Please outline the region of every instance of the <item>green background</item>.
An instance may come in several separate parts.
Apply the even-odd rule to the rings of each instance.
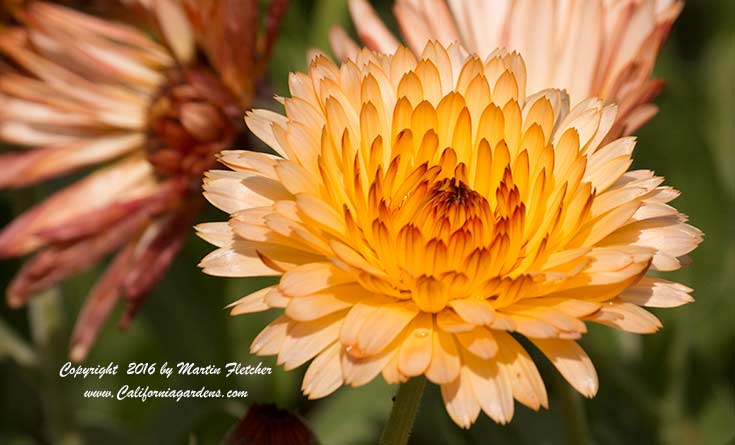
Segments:
[[[731,444],[735,435],[735,313],[732,306],[735,276],[735,139],[733,127],[735,123],[735,1],[689,1],[658,61],[655,74],[669,83],[657,101],[662,111],[639,132],[634,167],[653,169],[683,194],[674,204],[707,234],[704,243],[692,254],[693,266],[666,276],[694,288],[695,303],[675,309],[652,311],[664,322],[664,329],[652,336],[637,336],[594,325],[582,342],[599,371],[600,389],[596,399],[584,400],[572,392],[545,359],[535,355],[550,394],[550,409],[535,413],[517,404],[512,424],[498,427],[482,413],[471,430],[459,430],[446,415],[437,387],[430,386],[424,397],[411,443],[474,444],[552,444],[575,443],[618,444]],[[103,267],[97,267],[34,299],[27,308],[16,310],[0,307],[0,444],[217,444],[251,402],[271,402],[296,411],[307,420],[324,445],[374,443],[388,414],[395,389],[379,380],[358,389],[344,388],[320,401],[307,401],[298,391],[305,367],[286,373],[270,359],[248,355],[249,343],[275,313],[230,318],[222,308],[235,299],[263,286],[264,280],[224,279],[203,275],[195,265],[212,248],[192,235],[178,259],[127,332],[121,334],[116,327],[116,311],[86,363],[92,365],[116,362],[121,368],[117,376],[84,380],[58,377],[58,370],[66,360],[68,338],[81,302]],[[292,1],[271,65],[270,84],[257,106],[271,106],[270,95],[284,93],[287,72],[304,68],[309,47],[327,48],[326,32],[332,24],[350,24],[344,0]],[[221,365],[232,360],[254,365],[261,361],[275,370],[271,377],[194,377],[126,376],[125,369],[128,362],[172,363],[182,361]],[[82,392],[88,389],[116,389],[124,384],[166,388],[248,389],[248,399],[172,401],[168,400],[126,401],[83,399]],[[0,193],[0,221],[2,225],[44,195],[71,180],[67,178],[30,189]],[[21,263],[18,259],[0,262],[0,286],[4,288]],[[201,216],[202,221],[224,220],[226,216],[210,208]],[[392,27],[388,0],[375,4]]]

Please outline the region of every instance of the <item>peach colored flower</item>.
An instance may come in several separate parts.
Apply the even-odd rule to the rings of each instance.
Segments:
[[[532,93],[548,88],[567,89],[572,106],[589,97],[599,97],[610,103],[618,103],[617,119],[607,140],[631,134],[656,114],[658,109],[651,101],[662,89],[663,81],[650,79],[657,55],[683,5],[681,0],[556,0],[552,1],[520,0],[397,0],[394,9],[402,35],[410,48],[418,55],[428,40],[435,39],[446,45],[456,41],[472,52],[485,56],[498,47],[519,51],[528,66],[527,90]],[[360,38],[371,49],[392,53],[399,43],[378,17],[367,0],[350,0],[350,10]],[[340,28],[334,28],[331,34],[332,48],[342,60],[355,54],[358,47]]]
[[[206,274],[222,276],[278,276],[279,282],[232,303],[232,315],[276,309],[282,312],[251,344],[252,353],[276,356],[287,371],[311,361],[301,387],[309,398],[324,397],[343,385],[360,386],[379,375],[392,384],[422,375],[440,386],[448,414],[462,427],[470,427],[481,410],[500,424],[511,421],[515,399],[533,409],[547,406],[547,393],[531,357],[510,333],[515,332],[532,340],[576,390],[591,398],[598,389],[597,375],[589,358],[576,342],[587,330],[585,322],[603,323],[629,332],[652,333],[662,326],[656,317],[641,307],[674,307],[691,301],[689,288],[645,273],[678,269],[701,240],[701,231],[685,223],[686,217],[667,204],[678,195],[649,170],[628,171],[635,140],[629,137],[602,144],[614,121],[616,108],[595,98],[583,100],[570,111],[564,91],[550,89],[526,96],[526,69],[520,55],[497,50],[483,60],[457,47],[430,43],[418,59],[403,46],[390,56],[364,50],[339,67],[321,55],[312,61],[308,74],[292,73],[284,115],[259,109],[245,117],[250,129],[278,155],[225,150],[219,160],[233,170],[212,170],[205,175],[205,197],[230,215],[229,221],[198,225],[199,236],[219,247],[200,262]]]
[[[29,298],[118,251],[107,270],[91,292],[78,319],[71,342],[72,356],[77,361],[86,355],[98,331],[119,299],[129,306],[120,325],[126,325],[175,257],[201,206],[200,184],[203,172],[212,167],[215,154],[245,132],[240,117],[252,100],[282,10],[283,2],[273,2],[276,8],[268,11],[273,23],[262,33],[257,29],[258,13],[255,0],[234,4],[222,1],[195,1],[159,0],[143,11],[159,32],[161,43],[130,25],[108,21],[45,2],[32,2],[14,12],[18,24],[0,31],[0,52],[5,59],[0,66],[0,140],[26,148],[0,155],[0,188],[22,187],[83,169],[98,168],[23,213],[0,232],[0,258],[37,253],[25,263],[8,288],[8,303],[15,307],[25,304]],[[233,26],[221,26],[225,19]]]

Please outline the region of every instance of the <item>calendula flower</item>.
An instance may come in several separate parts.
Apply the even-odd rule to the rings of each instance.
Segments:
[[[460,41],[465,48],[484,57],[496,48],[502,47],[520,52],[528,66],[527,91],[538,91],[545,88],[567,89],[572,106],[589,97],[601,97],[608,103],[618,103],[616,120],[607,140],[632,133],[656,114],[659,109],[651,102],[663,87],[663,81],[650,79],[657,55],[683,5],[681,0],[582,0],[560,1],[510,0],[396,0],[394,11],[402,36],[417,56],[428,40],[434,39],[446,44]],[[369,48],[390,53],[400,44],[378,17],[367,0],[350,0],[350,10],[360,38]],[[330,37],[335,52],[342,60],[355,54],[358,47],[343,30],[335,27]]]
[[[104,20],[46,2],[31,2],[14,12],[18,26],[5,28],[0,35],[0,140],[28,148],[0,155],[0,188],[22,187],[75,171],[97,167],[85,177],[56,192],[15,219],[0,232],[0,258],[37,253],[25,263],[7,290],[8,304],[17,307],[25,304],[30,297],[89,267],[116,251],[111,263],[90,294],[77,321],[71,342],[71,357],[76,360],[84,358],[104,320],[121,297],[129,306],[120,324],[125,326],[178,252],[201,205],[201,176],[213,165],[215,153],[232,144],[245,130],[240,117],[251,101],[284,7],[283,1],[272,1],[266,32],[259,32],[256,0],[243,2],[159,0],[139,6],[158,31],[159,41],[129,25]]]
[[[422,375],[440,386],[447,411],[458,425],[469,428],[481,410],[501,424],[511,420],[515,399],[533,409],[547,406],[547,392],[532,359],[510,332],[524,335],[543,352],[575,389],[591,398],[599,384],[592,362],[575,340],[586,332],[585,322],[600,322],[629,332],[650,333],[661,327],[657,318],[640,306],[671,307],[691,301],[689,288],[645,273],[650,270],[677,270],[701,240],[701,231],[685,223],[686,217],[667,204],[678,195],[649,170],[628,171],[635,140],[629,137],[601,145],[614,120],[617,108],[596,98],[584,100],[570,111],[563,91],[550,89],[526,96],[526,70],[520,55],[496,50],[484,61],[458,47],[429,43],[418,61],[408,49],[400,47],[390,56],[364,50],[339,67],[321,55],[313,60],[307,73],[290,75],[290,98],[283,99],[286,115],[258,109],[245,118],[251,130],[278,153],[273,155],[243,151],[224,151],[220,160],[233,171],[209,171],[205,177],[205,197],[231,215],[229,221],[198,225],[200,235],[219,248],[200,262],[206,273],[223,276],[280,276],[279,282],[232,303],[232,315],[275,309],[284,312],[259,334],[250,347],[253,354],[276,355],[288,371],[313,359],[303,379],[302,391],[311,399],[325,396],[343,385],[361,386],[381,374],[391,384]]]

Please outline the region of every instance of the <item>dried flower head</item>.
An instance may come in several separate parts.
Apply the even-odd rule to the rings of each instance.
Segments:
[[[206,273],[223,276],[280,276],[279,282],[231,304],[233,315],[275,309],[283,311],[252,343],[251,352],[273,356],[288,370],[312,360],[301,387],[310,398],[321,398],[343,385],[362,386],[381,373],[386,381],[394,384],[422,374],[440,387],[449,415],[462,427],[470,427],[481,410],[501,424],[511,420],[514,399],[534,409],[547,406],[547,394],[534,362],[510,332],[528,337],[551,361],[575,389],[591,398],[599,386],[593,364],[576,342],[586,331],[585,322],[603,323],[629,332],[651,333],[661,326],[657,318],[640,306],[671,307],[691,301],[688,288],[645,273],[650,270],[677,270],[701,240],[701,233],[667,203],[678,195],[649,170],[628,171],[635,140],[629,137],[602,144],[614,121],[617,107],[589,98],[569,111],[564,91],[545,90],[526,96],[526,70],[520,55],[497,50],[483,61],[458,47],[429,43],[418,60],[403,46],[390,56],[364,50],[339,67],[321,55],[312,61],[308,74],[293,74],[290,79],[291,97],[283,100],[287,116],[259,109],[246,117],[250,129],[279,155],[225,150],[220,160],[234,171],[210,171],[205,178],[205,197],[230,215],[230,221],[198,225],[200,235],[219,248],[200,262]]]
[[[419,55],[429,39],[435,39],[446,45],[457,41],[470,51],[485,57],[497,47],[520,52],[528,66],[527,91],[538,91],[545,88],[567,89],[572,106],[589,97],[601,97],[609,103],[619,104],[616,121],[608,136],[608,141],[623,135],[629,135],[655,115],[658,109],[651,101],[663,88],[663,81],[650,79],[657,55],[683,5],[681,0],[582,0],[560,1],[512,0],[396,0],[394,10],[402,35],[414,54]],[[378,17],[367,0],[350,0],[350,10],[360,38],[371,49],[392,53],[399,43]],[[355,54],[358,47],[340,28],[334,28],[331,34],[332,48],[342,60]]]
[[[302,418],[293,413],[270,404],[254,404],[249,407],[247,413],[234,427],[223,443],[227,445],[314,445],[318,443],[314,435]]]
[[[213,165],[214,155],[246,131],[240,117],[253,98],[256,83],[260,78],[285,2],[272,1],[266,31],[259,32],[257,2],[159,0],[138,6],[158,31],[159,41],[131,26],[86,15],[64,7],[44,2],[31,2],[14,12],[18,25],[0,31],[0,140],[28,148],[0,155],[0,188],[21,187],[87,168],[100,166],[83,178],[56,192],[18,217],[0,232],[0,258],[36,253],[22,268],[8,288],[8,303],[15,307],[25,304],[30,297],[91,266],[117,250],[115,257],[89,296],[75,326],[71,347],[74,360],[84,358],[104,320],[121,297],[129,306],[120,324],[125,327],[178,252],[201,205],[200,188],[202,174]]]

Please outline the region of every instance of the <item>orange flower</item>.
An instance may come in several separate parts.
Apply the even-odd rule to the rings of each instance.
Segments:
[[[591,398],[597,391],[597,377],[591,361],[576,342],[586,331],[585,321],[603,323],[629,332],[650,333],[661,327],[658,319],[640,306],[671,307],[691,301],[687,287],[645,274],[649,270],[676,270],[702,239],[699,230],[685,223],[686,217],[666,204],[678,195],[649,170],[627,171],[635,141],[629,137],[601,145],[614,120],[617,107],[590,98],[570,110],[564,92],[549,89],[526,97],[526,70],[519,54],[495,51],[484,61],[459,47],[430,43],[418,60],[402,46],[392,56],[365,51],[338,67],[321,55],[312,61],[308,74],[293,73],[290,80],[291,97],[283,100],[287,116],[259,109],[245,118],[251,130],[277,152],[279,156],[243,151],[223,151],[220,160],[234,171],[210,171],[205,178],[205,197],[230,215],[230,221],[198,225],[199,235],[219,248],[200,262],[206,273],[222,276],[280,276],[279,282],[232,303],[232,315],[277,308],[283,312],[251,344],[252,353],[276,356],[288,371],[311,360],[301,388],[311,399],[325,396],[343,385],[361,386],[381,374],[394,384],[422,374],[440,386],[447,410],[457,424],[468,428],[482,410],[497,422],[507,423],[513,415],[514,399],[534,409],[548,406],[544,385],[531,358],[509,332],[527,336],[579,392]]]
[[[619,107],[615,123],[607,140],[631,134],[656,114],[658,109],[651,101],[663,88],[663,81],[650,79],[658,52],[683,6],[681,0],[580,0],[562,1],[510,0],[396,0],[395,13],[402,35],[417,56],[429,39],[437,39],[445,45],[457,41],[472,52],[485,56],[498,47],[519,51],[528,66],[527,90],[533,93],[549,87],[567,89],[572,106],[589,97],[600,97],[608,103],[617,103]],[[360,38],[371,49],[391,53],[399,44],[366,0],[350,0],[350,10]],[[332,46],[336,54],[343,59],[355,55],[358,47],[340,28],[334,28],[331,35]]]
[[[245,132],[240,117],[252,100],[284,3],[276,1],[269,12],[272,22],[261,36],[257,28],[256,0],[238,3],[159,0],[143,11],[156,24],[164,43],[155,42],[147,34],[128,25],[106,21],[46,2],[31,2],[14,14],[20,25],[0,31],[0,51],[7,63],[0,64],[0,140],[29,148],[0,155],[0,187],[20,187],[104,163],[102,167],[29,209],[0,232],[0,258],[39,252],[27,261],[8,288],[8,303],[15,307],[25,304],[29,298],[119,250],[108,269],[91,292],[78,319],[71,342],[72,359],[83,360],[104,320],[121,297],[129,307],[120,324],[125,326],[176,255],[201,205],[200,185],[203,172],[212,167],[215,154]],[[197,57],[198,50],[209,56],[205,59]],[[226,19],[235,26],[220,25]]]

